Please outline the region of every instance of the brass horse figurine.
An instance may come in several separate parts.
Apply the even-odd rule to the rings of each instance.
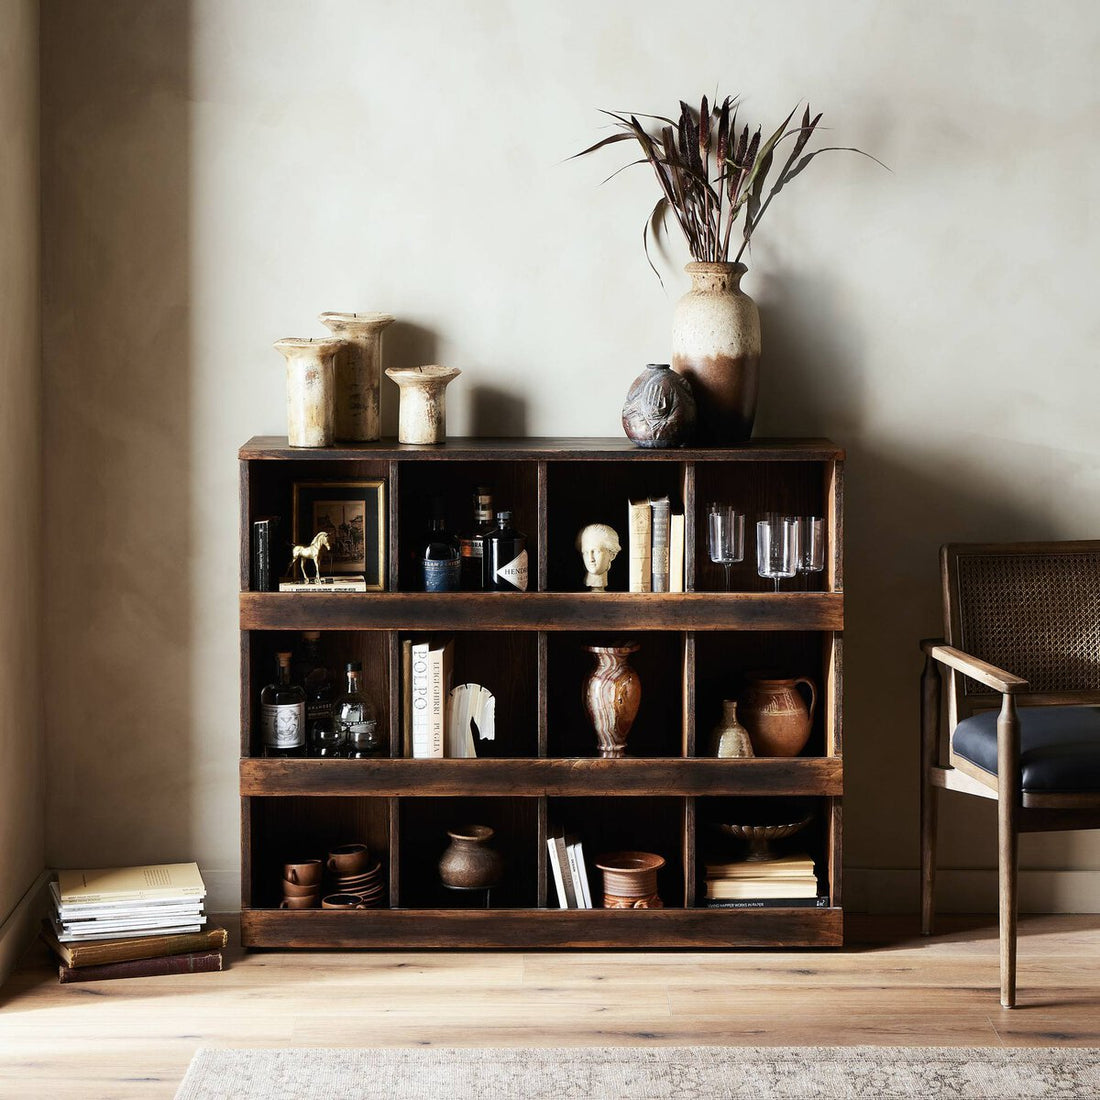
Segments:
[[[300,566],[304,583],[311,583],[306,570],[305,561],[313,560],[315,573],[314,582],[319,582],[319,562],[322,549],[331,551],[328,535],[324,530],[315,535],[309,546],[295,545],[292,552],[292,560],[289,571],[293,578],[295,566]]]

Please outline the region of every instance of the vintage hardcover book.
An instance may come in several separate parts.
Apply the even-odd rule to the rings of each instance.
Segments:
[[[651,582],[651,591],[656,592],[669,592],[670,502],[668,496],[651,500],[652,517]]]
[[[546,842],[548,850],[548,857],[554,881],[559,907],[563,909],[569,908],[567,899],[559,856],[554,837],[548,836]]]
[[[79,870],[62,870],[58,872],[58,889],[61,903],[66,906],[101,904],[110,901],[143,901],[201,898],[207,893],[197,863],[189,863]]]
[[[708,880],[706,884],[706,898],[711,899],[730,899],[734,900],[774,898],[813,897],[819,893],[816,880],[801,881],[771,879],[773,880]]]
[[[453,675],[453,641],[448,641],[445,645],[431,648],[428,653],[429,677],[429,701],[428,712],[429,734],[429,750],[428,754],[430,758],[443,758],[445,754],[446,732],[449,697]]]
[[[576,901],[577,908],[591,909],[592,905],[582,857],[580,852],[581,842],[574,836],[567,836],[565,840]]]
[[[828,894],[808,897],[764,898],[748,899],[722,899],[708,900],[705,904],[706,908],[727,909],[793,908],[828,908],[829,900]]]
[[[803,854],[793,854],[773,859],[758,861],[740,861],[720,863],[706,863],[705,868],[708,878],[763,878],[800,876],[813,877],[815,866],[813,859]]]
[[[211,951],[199,954],[182,954],[160,957],[147,958],[79,967],[59,966],[59,980],[61,984],[76,982],[190,973],[221,972],[223,957],[221,951]]]
[[[415,643],[411,650],[411,684],[412,730],[413,758],[426,758],[430,757],[428,713],[429,699],[428,643]]]
[[[576,890],[569,859],[568,847],[563,833],[559,831],[552,838],[561,872],[566,902],[565,908],[579,908]]]
[[[670,516],[669,563],[669,592],[681,592],[685,590],[684,579],[684,562],[685,518],[682,512]]]
[[[402,724],[403,756],[407,758],[413,757],[412,675],[412,642],[408,639],[403,639],[401,645]]]
[[[268,592],[276,590],[280,564],[275,558],[279,550],[277,539],[281,519],[277,516],[263,516],[256,519],[252,525],[251,589],[255,591]]]
[[[308,593],[315,594],[350,593],[361,593],[366,592],[366,581],[364,576],[341,576],[337,577],[323,577],[316,581],[304,582],[291,582],[283,581],[278,584],[278,592]]]
[[[652,512],[648,499],[636,502],[631,500],[628,504],[629,592],[652,592],[651,563]]]
[[[228,934],[225,928],[220,927],[187,934],[133,936],[125,939],[100,940],[72,943],[60,943],[50,921],[42,921],[41,937],[64,965],[75,968],[182,954],[201,953],[220,950],[228,944]]]
[[[584,854],[582,841],[575,839],[573,844],[582,892],[585,902],[585,907],[590,909],[594,907]]]

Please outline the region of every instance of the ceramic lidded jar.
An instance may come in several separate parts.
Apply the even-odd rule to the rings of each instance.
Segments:
[[[711,754],[716,757],[725,759],[740,758],[750,758],[755,755],[748,731],[737,719],[737,701],[723,700],[723,717],[711,732]]]
[[[672,368],[688,379],[694,393],[698,419],[697,438],[700,443],[718,447],[744,441],[751,437],[757,402],[761,340],[760,319],[755,303],[740,288],[740,279],[748,269],[741,263],[691,262],[684,268],[692,280],[692,288],[678,301],[673,318],[672,341]]]
[[[696,428],[696,403],[688,380],[670,368],[670,364],[648,364],[643,372],[634,381],[628,391],[622,414],[622,422],[625,433],[636,446],[653,449],[682,447],[691,441]]]
[[[466,825],[447,830],[452,842],[445,851],[439,863],[440,878],[444,885],[456,889],[488,889],[500,881],[503,871],[503,861],[501,855],[490,844],[494,835],[493,828],[483,825]]]
[[[624,756],[627,737],[639,710],[641,697],[640,677],[629,663],[629,656],[639,649],[639,645],[632,642],[617,646],[586,646],[587,651],[596,657],[596,667],[583,684],[583,699],[586,711],[595,728],[600,756],[604,758],[620,758]]]
[[[811,733],[816,702],[816,689],[813,681],[805,677],[784,678],[752,677],[740,703],[741,719],[748,731],[755,751],[760,756],[787,757],[797,756],[805,746]],[[809,690],[809,706],[798,689],[800,684]]]
[[[336,441],[359,442],[380,440],[380,385],[383,331],[396,320],[392,315],[381,313],[351,313],[325,312],[318,318],[343,343],[334,360],[335,392],[335,437]]]
[[[333,358],[342,345],[340,340],[330,338],[320,339],[287,338],[277,341],[274,345],[286,358],[288,441],[290,447],[329,447],[334,443],[334,373]]]

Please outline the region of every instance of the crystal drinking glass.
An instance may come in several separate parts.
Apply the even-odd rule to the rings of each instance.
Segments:
[[[798,519],[799,529],[799,571],[803,573],[821,572],[824,567],[825,543],[825,525],[823,517],[805,516]]]
[[[760,576],[772,579],[778,593],[780,579],[795,577],[799,567],[799,522],[798,517],[769,514],[757,522],[757,569]]]
[[[744,535],[745,515],[727,504],[713,503],[708,506],[708,546],[710,561],[723,566],[725,571],[725,591],[730,592],[730,570],[732,565],[744,560]]]

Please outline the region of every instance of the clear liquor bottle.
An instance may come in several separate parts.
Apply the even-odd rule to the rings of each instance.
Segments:
[[[343,740],[342,751],[348,759],[357,759],[387,755],[387,748],[383,743],[375,708],[369,699],[362,693],[360,680],[362,665],[358,662],[349,662],[346,666],[347,685],[345,692],[338,697],[335,703],[335,722],[337,733]]]
[[[264,687],[260,695],[260,723],[264,755],[271,757],[299,757],[304,755],[306,722],[305,705],[305,693],[302,687],[291,682],[291,655],[288,651],[276,654],[278,671],[276,681]]]
[[[495,526],[486,536],[486,552],[484,572],[484,588],[488,591],[526,591],[528,586],[528,557],[526,549],[526,536],[512,527],[512,512],[505,510],[497,513]]]
[[[421,588],[429,592],[459,591],[461,579],[461,557],[458,538],[447,530],[442,500],[437,498],[433,502],[432,513],[427,534],[422,538],[415,551]]]
[[[492,495],[491,490],[484,486],[478,486],[474,494],[474,517],[472,529],[459,537],[461,562],[461,588],[466,591],[480,591],[484,586],[483,566],[486,536],[493,526]]]
[[[302,643],[293,675],[295,682],[302,684],[306,698],[306,742],[308,756],[321,758],[340,757],[342,741],[336,730],[333,711],[336,686],[320,652],[320,631],[310,631],[302,633]]]

